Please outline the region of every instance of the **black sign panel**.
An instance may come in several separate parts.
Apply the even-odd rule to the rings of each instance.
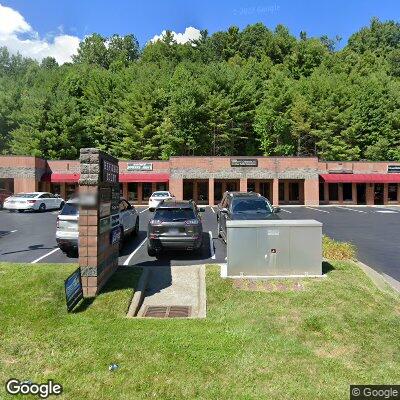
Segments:
[[[400,173],[400,165],[388,165],[388,169],[387,172],[390,173]]]
[[[82,281],[81,280],[80,268],[76,269],[65,281],[64,286],[65,284],[65,290],[67,309],[69,313],[79,302],[83,297]]]
[[[117,183],[118,181],[119,168],[118,165],[103,158],[102,163],[102,181],[108,183]]]
[[[231,167],[257,167],[258,165],[258,160],[256,159],[231,159],[230,161]]]

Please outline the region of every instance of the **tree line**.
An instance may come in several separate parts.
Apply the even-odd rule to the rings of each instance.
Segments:
[[[252,155],[315,156],[328,160],[400,160],[400,24],[394,21],[383,22],[373,18],[370,25],[353,34],[342,49],[336,50],[340,38],[310,37],[302,31],[297,39],[282,24],[271,30],[259,22],[240,30],[236,27],[210,35],[204,30],[198,40],[184,44],[176,43],[171,32],[167,32],[163,39],[140,48],[134,35],[105,37],[95,34],[83,40],[71,63],[60,65],[51,57],[38,62],[18,55],[11,55],[6,47],[0,49],[0,154],[33,155],[51,159],[76,159],[81,147],[98,147],[120,158],[133,159],[166,159],[174,155]]]

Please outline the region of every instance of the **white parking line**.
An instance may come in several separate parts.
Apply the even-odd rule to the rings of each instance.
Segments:
[[[10,233],[14,233],[18,231],[17,230],[14,230],[10,231]]]
[[[390,214],[397,213],[399,212],[392,210],[377,210],[374,212],[379,213],[386,213]]]
[[[150,208],[147,208],[143,210],[138,213],[142,213],[148,210]]]
[[[130,262],[133,257],[143,245],[147,240],[147,236],[139,245],[128,257],[123,264],[124,265],[129,265]]]
[[[210,206],[211,209],[214,214],[215,214],[215,212],[214,208]]]
[[[305,208],[317,211],[326,213],[330,213],[329,211],[323,210],[320,209],[307,206]]]
[[[345,210],[357,212],[362,213],[368,213],[365,211],[359,210],[347,207],[343,207],[343,206],[341,207],[337,207],[335,208],[341,209],[345,209]]]
[[[282,208],[281,207],[281,211],[288,213],[293,213],[290,211],[286,210]]]
[[[211,259],[215,259],[216,258],[215,253],[213,239],[212,232],[210,231],[209,230],[210,245]]]
[[[54,249],[48,253],[31,262],[31,264],[34,264],[40,261],[50,255],[61,249],[58,248],[56,248]]]

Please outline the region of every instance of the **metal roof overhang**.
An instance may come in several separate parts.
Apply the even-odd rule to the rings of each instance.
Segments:
[[[390,173],[386,174],[321,174],[320,176],[325,182],[332,183],[400,183],[400,174],[394,173]]]

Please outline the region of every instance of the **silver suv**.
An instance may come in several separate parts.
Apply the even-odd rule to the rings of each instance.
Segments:
[[[78,198],[67,201],[57,218],[56,240],[59,248],[68,255],[77,253],[78,249],[79,232],[78,231],[79,205],[79,200]],[[120,249],[125,238],[130,235],[137,235],[139,231],[139,215],[135,207],[122,198],[119,203],[119,217],[121,232]]]

